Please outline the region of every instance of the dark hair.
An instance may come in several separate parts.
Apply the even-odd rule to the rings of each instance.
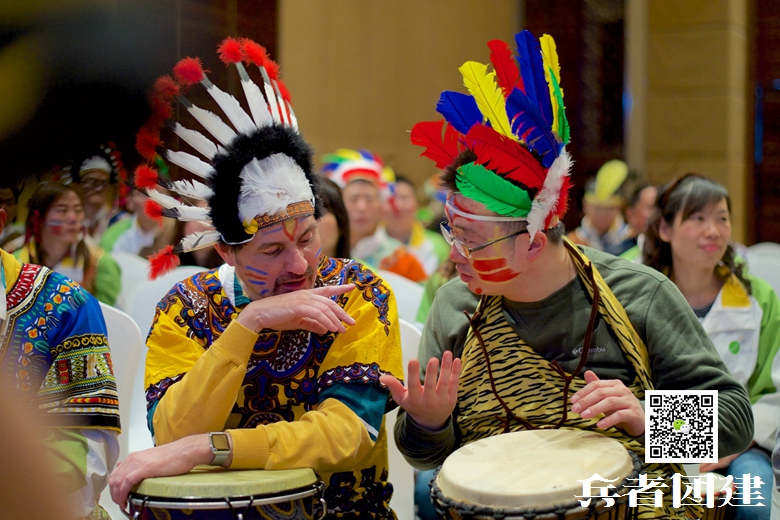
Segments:
[[[23,190],[24,186],[24,180],[21,181],[12,179],[4,180],[0,180],[0,189],[9,189],[12,193],[13,198],[14,198],[16,203],[18,204],[20,196]]]
[[[56,182],[45,182],[38,185],[28,202],[29,208],[26,221],[27,236],[25,242],[29,242],[30,238],[35,237],[36,247],[30,249],[30,262],[37,264],[42,264],[44,246],[40,231],[45,222],[46,215],[50,208],[68,192],[75,193],[83,205],[83,196],[79,189],[72,185],[66,185]],[[77,259],[84,258],[84,273],[90,272],[93,260],[83,239],[76,246]],[[87,291],[92,291],[91,282],[86,284],[82,283]],[[46,266],[51,268],[55,266]]]
[[[341,191],[337,184],[328,178],[322,178],[320,185],[320,194],[323,202],[324,210],[334,215],[340,235],[336,247],[335,255],[339,258],[350,258],[350,231],[348,214],[344,204]]]
[[[319,176],[312,173],[312,149],[296,131],[288,127],[279,125],[273,125],[261,128],[249,135],[240,134],[226,147],[225,152],[215,156],[211,162],[216,171],[211,180],[211,187],[214,193],[209,202],[211,220],[217,231],[221,233],[224,241],[239,244],[239,250],[244,243],[253,237],[245,232],[238,211],[238,202],[242,184],[240,175],[244,167],[253,159],[260,160],[277,153],[282,153],[292,158],[304,172],[312,188],[315,200],[315,218],[319,219],[322,211],[322,205],[319,193]]]
[[[397,174],[395,176],[395,184],[406,184],[412,187],[412,189],[415,189],[415,186],[413,182],[407,177],[403,175]]]
[[[627,207],[635,207],[641,198],[641,194],[645,189],[650,188],[657,188],[654,184],[646,182],[639,182],[634,189],[628,201]]]
[[[659,232],[662,221],[671,227],[679,214],[683,221],[709,205],[725,200],[730,215],[731,213],[731,202],[726,188],[713,180],[696,173],[687,173],[674,179],[659,192],[654,211],[648,222],[643,250],[644,263],[670,277],[673,275],[673,261],[671,245],[661,239]],[[727,268],[726,272],[716,269],[714,274],[719,281],[726,281],[733,272],[745,287],[749,295],[752,288],[749,280],[745,277],[743,264],[735,262],[735,250],[730,242],[721,260],[721,264]]]

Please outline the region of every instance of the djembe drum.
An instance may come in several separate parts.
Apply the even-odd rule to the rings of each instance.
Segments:
[[[206,519],[223,520],[289,519],[312,520],[316,514],[320,518],[325,516],[326,506],[322,497],[323,486],[311,469],[282,470],[268,471],[261,470],[227,471],[220,468],[197,468],[186,475],[146,479],[133,488],[128,498],[129,510],[128,518],[144,520],[158,520]]]
[[[636,511],[629,508],[625,496],[615,498],[615,504],[610,508],[602,498],[593,497],[587,507],[582,507],[577,497],[583,494],[583,484],[579,481],[591,478],[595,473],[606,479],[617,479],[610,494],[626,495],[628,479],[636,479],[642,467],[639,459],[616,441],[594,433],[568,430],[537,430],[509,433],[483,439],[461,447],[447,458],[431,484],[432,499],[437,512],[443,517],[455,520],[468,519],[521,519],[528,520],[633,519]],[[606,483],[594,481],[591,488],[604,487]]]
[[[702,483],[701,496],[701,503],[704,508],[704,514],[701,520],[729,520],[733,519],[736,511],[734,506],[730,505],[722,505],[727,492],[728,480],[722,475],[713,472],[703,474],[698,476]],[[706,500],[708,482],[707,475],[712,474],[714,502],[714,507],[707,507]],[[736,503],[736,487],[732,482],[731,486],[732,496],[732,501]]]

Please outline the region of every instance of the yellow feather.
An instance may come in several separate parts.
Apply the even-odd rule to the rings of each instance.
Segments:
[[[540,39],[540,43],[546,80],[548,85],[552,109],[553,119],[552,131],[559,135],[558,101],[554,94],[554,90],[551,72],[560,86],[560,67],[554,39],[545,33]],[[561,96],[564,92],[561,88]]]
[[[627,177],[629,172],[627,164],[620,160],[611,160],[602,165],[597,173],[594,192],[597,203],[604,203],[608,202],[621,186]]]
[[[363,158],[361,154],[355,150],[342,148],[335,151],[335,155],[348,159],[353,160],[359,160]]]
[[[464,80],[464,84],[477,103],[479,110],[497,132],[510,138],[517,139],[512,135],[511,126],[506,111],[505,99],[501,90],[495,82],[495,72],[487,73],[487,65],[476,62],[469,61],[459,68]]]

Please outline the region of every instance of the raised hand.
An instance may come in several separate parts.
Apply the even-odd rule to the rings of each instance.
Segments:
[[[303,329],[320,334],[328,332],[345,332],[346,328],[344,324],[353,325],[356,321],[334,301],[330,297],[346,293],[354,289],[354,285],[327,286],[308,290],[301,290],[276,296],[272,296],[251,302],[238,316],[237,321],[250,330],[258,332],[265,328],[277,330],[288,330]]]
[[[418,375],[420,366],[417,359],[410,360],[408,366],[408,387],[404,387],[402,383],[394,377],[387,375],[380,377],[380,381],[387,386],[395,402],[405,410],[414,421],[425,428],[432,430],[437,430],[442,428],[452,413],[456,405],[461,364],[461,359],[453,359],[451,351],[445,351],[442,357],[441,366],[441,371],[439,375],[439,362],[438,358],[432,358],[428,361],[424,383],[420,383]]]
[[[603,430],[614,426],[637,438],[645,432],[645,414],[640,402],[626,386],[619,380],[600,380],[596,374],[590,370],[585,372],[584,377],[587,384],[584,388],[574,394],[571,399],[571,411],[586,419],[602,414],[606,416],[597,422],[597,426]]]

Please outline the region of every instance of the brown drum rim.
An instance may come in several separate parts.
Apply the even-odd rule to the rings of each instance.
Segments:
[[[602,499],[592,498],[588,508],[583,508],[576,499],[571,502],[556,504],[548,507],[532,508],[499,508],[467,503],[445,496],[441,491],[436,480],[442,467],[438,467],[433,478],[429,484],[434,507],[439,515],[445,518],[448,517],[445,511],[441,510],[441,506],[447,509],[453,508],[459,512],[463,518],[478,517],[493,518],[497,520],[532,519],[537,516],[548,515],[564,515],[574,509],[586,509],[591,514],[598,512],[606,508],[606,502]],[[614,493],[623,495],[615,498],[614,509],[628,500],[626,484],[632,479],[638,478],[643,466],[636,454],[627,450],[633,464],[633,471],[615,488]]]

